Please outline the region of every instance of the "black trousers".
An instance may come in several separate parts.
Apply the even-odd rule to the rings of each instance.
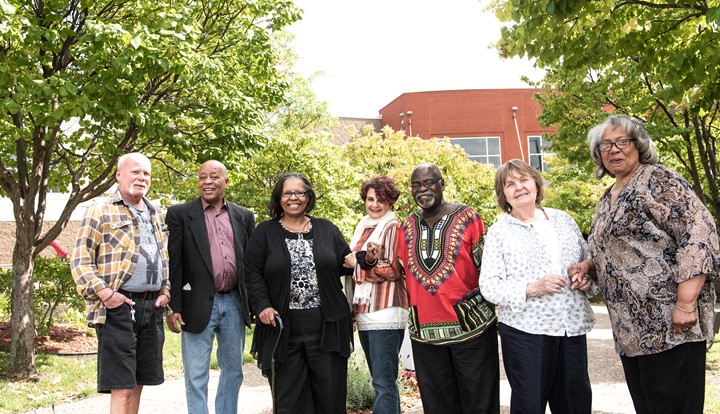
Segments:
[[[590,414],[592,410],[592,393],[588,370],[587,341],[585,335],[571,337],[531,334],[500,323],[498,329],[500,333],[504,368],[512,389],[511,400],[511,413],[526,414],[545,414],[548,401],[552,414]]]
[[[705,381],[706,341],[681,344],[667,351],[655,354],[632,357],[621,357],[626,380],[637,414],[702,414],[704,406]]]
[[[303,310],[290,310],[287,331],[282,335],[289,335],[289,343],[285,361],[276,367],[276,407],[278,413],[297,414],[335,414],[346,413],[347,373],[348,359],[333,352],[325,352],[320,349],[320,342],[323,324],[322,311],[318,308]],[[269,378],[271,385],[273,378]]]
[[[500,409],[499,396],[499,367],[497,327],[493,326],[480,336],[468,342],[449,345],[434,345],[413,341],[412,346],[414,363],[424,411],[425,414],[471,414],[498,414]]]

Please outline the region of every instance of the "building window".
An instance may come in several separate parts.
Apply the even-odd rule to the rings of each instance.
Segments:
[[[471,160],[487,164],[491,164],[497,167],[501,166],[500,139],[499,137],[479,137],[477,138],[453,138],[449,139],[450,143],[458,145],[463,148]]]
[[[551,144],[540,136],[529,136],[528,139],[529,156],[530,164],[537,169],[543,172],[548,171],[546,160],[546,156],[555,154],[551,150]]]

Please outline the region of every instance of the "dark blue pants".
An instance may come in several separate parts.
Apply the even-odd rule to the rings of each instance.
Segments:
[[[681,344],[671,349],[655,354],[632,357],[621,356],[622,363],[627,383],[637,414],[653,414],[657,413],[678,414],[702,414],[704,406],[706,347],[706,341]]]
[[[592,394],[588,371],[587,344],[585,335],[571,337],[530,334],[501,323],[497,325],[500,333],[503,359],[506,374],[512,390],[511,401],[511,413],[544,414],[548,403],[553,414],[590,414],[592,405]]]
[[[400,400],[397,382],[398,375],[399,359],[398,355],[404,338],[404,329],[387,329],[385,330],[364,330],[358,331],[360,340],[372,378],[375,395],[373,414],[400,414]]]

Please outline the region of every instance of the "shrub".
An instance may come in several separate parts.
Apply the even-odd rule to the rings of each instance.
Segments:
[[[56,313],[62,310],[68,314],[72,311],[80,312],[84,309],[85,301],[76,291],[76,286],[70,272],[68,261],[60,258],[45,258],[39,257],[34,260],[33,281],[33,290],[34,312],[37,327],[41,336],[49,333],[50,327],[54,324]],[[12,292],[12,269],[7,270],[0,270],[0,291],[5,293]],[[3,312],[9,314],[11,310],[11,301],[0,302],[4,307]]]
[[[351,356],[348,363],[347,393],[346,402],[346,408],[349,410],[362,410],[372,408],[374,403],[374,390],[372,384],[372,379],[366,361],[358,352],[354,352]]]
[[[11,307],[11,300],[10,295],[8,290],[7,293],[4,289],[5,278],[8,277],[6,270],[0,270],[0,321],[4,321],[9,319],[10,315],[9,310]]]

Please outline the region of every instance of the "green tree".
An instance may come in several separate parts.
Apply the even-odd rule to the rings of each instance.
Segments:
[[[534,59],[547,73],[540,85],[546,89],[540,100],[543,110],[541,122],[558,126],[558,136],[550,137],[557,154],[590,171],[591,165],[585,144],[586,131],[607,116],[607,111],[629,114],[643,120],[661,152],[662,161],[677,169],[687,177],[698,195],[708,206],[716,219],[720,221],[720,162],[717,143],[720,109],[720,28],[720,4],[716,1],[674,1],[610,0],[602,1],[554,0],[524,1],[495,1],[493,5],[498,16],[512,25],[502,30],[502,39],[496,44],[502,56],[524,56]]]
[[[565,159],[557,157],[548,157],[549,172],[543,174],[547,182],[545,189],[545,200],[542,205],[562,210],[571,215],[584,235],[589,235],[595,208],[601,196],[609,185],[611,180],[607,177],[598,182],[594,175],[575,165],[568,163]]]
[[[294,71],[296,56],[290,47],[291,36],[286,33],[280,33],[275,38],[279,67],[289,84],[284,96],[284,103],[268,114],[263,130],[267,138],[262,147],[246,153],[238,162],[237,168],[229,171],[230,184],[226,197],[252,210],[257,214],[257,222],[268,220],[268,205],[273,186],[282,175],[291,172],[301,172],[310,179],[317,197],[316,207],[311,214],[331,220],[344,232],[354,226],[356,215],[351,208],[355,195],[352,186],[355,180],[356,170],[341,159],[339,147],[333,143],[329,131],[338,121],[329,114],[326,103],[317,99],[310,86],[313,78],[306,79]]]
[[[494,166],[471,161],[460,147],[440,139],[424,140],[418,137],[406,137],[403,131],[394,131],[387,126],[380,132],[375,132],[368,126],[362,131],[356,134],[352,141],[343,148],[344,157],[350,165],[356,166],[362,171],[355,184],[356,191],[362,181],[378,174],[383,174],[393,178],[401,191],[401,196],[395,207],[399,215],[402,219],[417,209],[409,190],[410,177],[414,168],[420,163],[429,162],[436,164],[444,175],[446,188],[444,194],[446,200],[467,204],[475,208],[488,226],[496,220],[497,210],[494,191]],[[364,207],[357,194],[355,211],[364,212]]]
[[[227,197],[254,211],[257,215],[257,222],[268,220],[268,205],[273,187],[281,176],[290,172],[299,172],[305,175],[312,183],[317,198],[316,207],[310,214],[330,220],[347,235],[360,217],[352,210],[353,202],[357,197],[353,184],[356,180],[357,170],[341,159],[341,148],[331,142],[330,134],[322,131],[308,132],[288,127],[275,132],[265,147],[243,161],[236,170],[229,172],[231,183],[227,191]]]
[[[270,35],[299,18],[299,11],[287,0],[210,1],[180,2],[170,0],[125,2],[78,0],[38,1],[0,0],[0,106],[3,110],[0,119],[0,189],[12,200],[17,231],[13,255],[12,330],[11,361],[7,374],[21,379],[36,375],[33,340],[35,335],[32,287],[33,258],[62,231],[76,205],[106,192],[113,185],[116,160],[123,153],[141,151],[155,161],[154,166],[212,157],[226,160],[257,147],[262,117],[283,101],[286,84],[277,70]],[[43,227],[47,192],[54,189],[69,192],[69,200],[56,224],[48,228]]]
[[[402,193],[395,207],[401,219],[416,209],[409,190],[409,179],[414,167],[423,162],[433,162],[439,166],[444,175],[446,183],[445,198],[449,200],[464,203],[475,207],[489,226],[494,221],[497,213],[493,187],[494,167],[470,161],[462,149],[443,140],[423,140],[419,138],[405,138],[403,131],[394,131],[388,127],[377,133],[368,125],[363,131],[351,130],[352,141],[341,147],[332,143],[330,134],[325,131],[331,124],[314,123],[306,130],[294,128],[280,119],[282,126],[273,132],[266,146],[241,162],[236,170],[229,171],[231,184],[227,191],[227,198],[251,209],[258,215],[258,222],[268,219],[267,210],[272,188],[281,175],[294,171],[304,173],[312,182],[317,195],[317,205],[312,214],[333,221],[348,238],[366,210],[358,192],[362,181],[378,174],[388,175],[395,180]],[[321,112],[309,117],[307,110],[301,110],[303,119],[323,119]],[[312,103],[313,98],[311,94],[304,97]],[[298,103],[297,107],[312,108]],[[294,116],[291,111],[282,116]]]

